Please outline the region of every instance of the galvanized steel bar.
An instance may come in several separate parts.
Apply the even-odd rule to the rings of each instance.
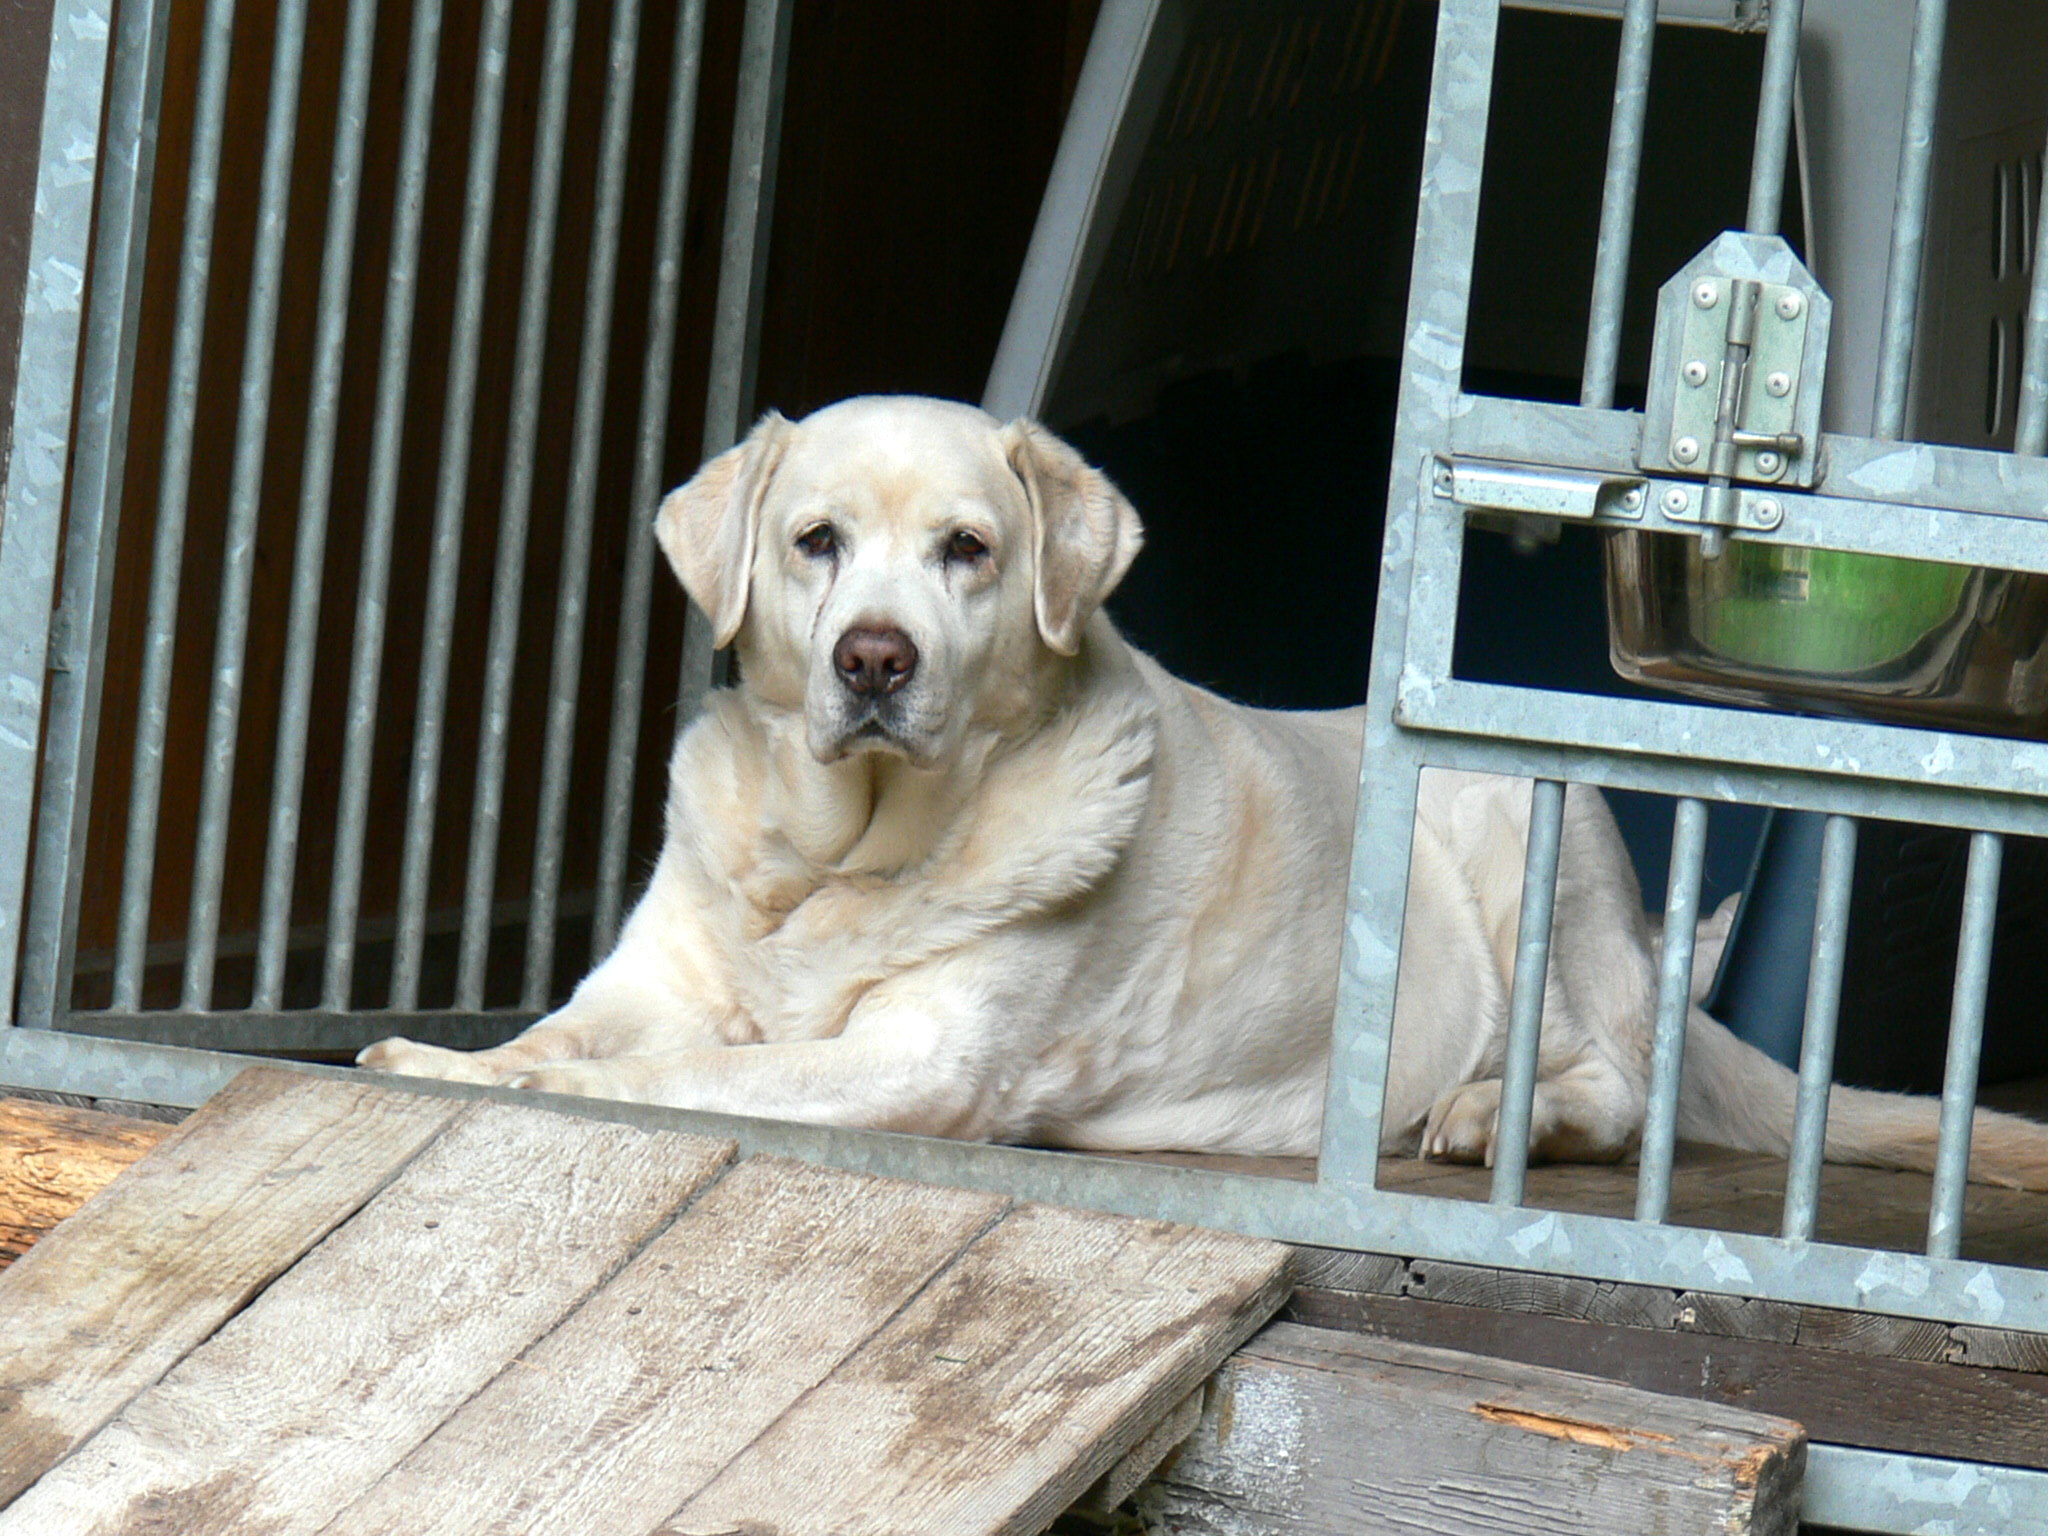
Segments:
[[[1857,821],[1846,815],[1830,815],[1823,826],[1816,913],[1799,1061],[1794,1128],[1788,1161],[1781,1231],[1784,1238],[1803,1242],[1813,1236],[1822,1173],[1837,1024],[1843,980],[1857,839]]]
[[[1581,404],[1604,409],[1613,405],[1642,151],[1658,0],[1626,0],[1623,11],[1581,391]]]
[[[109,623],[156,156],[165,48],[172,0],[140,0],[121,6],[113,21],[111,64],[106,63],[91,28],[54,37],[48,84],[72,119],[59,125],[68,167],[80,128],[99,121],[99,80],[105,78],[106,104],[92,205],[66,188],[45,188],[38,238],[66,238],[82,257],[89,223],[95,225],[69,481],[54,478],[36,490],[50,497],[53,536],[57,486],[67,493],[60,611],[67,616],[49,656],[41,788],[36,802],[34,860],[21,952],[20,1024],[47,1029],[69,1005]],[[30,423],[34,439],[60,444],[55,408],[70,411],[70,391],[61,369],[46,361],[19,380],[48,394],[33,407],[17,392],[15,422]],[[73,307],[63,295],[31,293],[24,320],[24,340]],[[62,461],[33,441],[16,443],[16,474],[62,473]],[[4,979],[15,952],[12,927],[0,922],[0,1023],[7,1022],[14,989]],[[30,620],[38,605],[9,575],[2,624]],[[3,836],[28,835],[28,801],[10,788]],[[4,527],[23,532],[35,521],[10,489]],[[49,259],[69,260],[37,245],[31,255],[31,282],[42,291]],[[0,733],[8,752],[19,752],[23,721]]]
[[[277,10],[235,440],[190,899],[181,1005],[191,1011],[211,1007],[243,684],[288,214],[305,38],[307,0],[280,0]]]
[[[176,626],[208,292],[235,0],[208,0],[201,46],[164,433],[125,844],[112,993],[115,1007],[134,1008],[140,1002],[154,872]]]
[[[359,572],[334,861],[331,877],[322,997],[324,1008],[340,1012],[350,1005],[383,646],[405,408],[442,9],[440,0],[416,0],[412,15],[392,239],[388,261],[362,557]]]
[[[611,326],[639,26],[639,0],[614,0],[595,212],[579,364],[567,510],[565,514],[547,723],[542,756],[540,794],[521,1006],[545,1008],[551,982],[584,634],[587,586]]]
[[[1537,1070],[1566,788],[1559,780],[1532,780],[1529,831],[1497,1126],[1494,1138],[1494,1163],[1490,1199],[1494,1205],[1519,1206],[1523,1198]]]
[[[495,557],[482,712],[460,931],[455,1000],[458,1009],[482,1009],[501,831],[506,760],[534,477],[576,18],[576,0],[549,0],[513,371],[513,391]]]
[[[1663,926],[1660,975],[1645,1123],[1642,1134],[1635,1214],[1639,1221],[1662,1222],[1668,1212],[1685,1037],[1691,1002],[1691,987],[1708,822],[1707,807],[1701,800],[1680,798],[1675,810]]]
[[[404,1011],[417,1006],[456,604],[500,140],[512,0],[489,0],[482,17],[468,148],[469,160],[438,464],[438,475],[402,854],[389,1006]]]
[[[1437,12],[1430,97],[1423,141],[1414,261],[1408,296],[1379,582],[1329,1070],[1318,1158],[1318,1184],[1376,1214],[1390,1203],[1373,1194],[1384,1143],[1403,1140],[1414,1128],[1384,1124],[1385,1088],[1392,1043],[1416,806],[1425,777],[1411,736],[1397,719],[1419,581],[1457,581],[1456,573],[1418,558],[1422,543],[1440,532],[1428,504],[1432,467],[1461,396],[1477,220],[1495,65],[1499,7],[1484,0],[1446,0]],[[1463,541],[1461,526],[1451,531],[1451,566]]]
[[[260,1012],[278,1009],[282,998],[297,855],[332,483],[378,0],[350,0],[344,41],[327,220],[321,261],[306,442],[304,446],[277,739],[274,760],[252,1009]]]
[[[1900,439],[1905,431],[1924,252],[1948,0],[1919,0],[1916,12],[1908,79],[1906,112],[1893,214],[1890,257],[1882,316],[1872,436],[1885,440]]]
[[[2038,219],[2031,246],[2033,266],[2024,332],[2021,376],[2017,413],[2014,452],[2036,458],[2048,453],[2048,253],[2042,242],[2048,238],[2048,187],[2043,188],[2039,197]]]
[[[1799,43],[1804,0],[1773,0],[1769,14],[1745,224],[1751,234],[1777,234],[1780,226],[1785,171],[1791,140],[1794,95],[1797,85]]]
[[[743,32],[703,433],[699,456],[707,460],[738,442],[754,401],[762,300],[772,216],[793,0],[747,0]],[[706,618],[691,604],[686,621],[680,684],[680,719],[691,719],[720,672]]]
[[[1981,832],[1972,835],[1968,860],[1943,1083],[1939,1135],[1926,1250],[1930,1258],[1955,1259],[1959,1253],[1963,1222],[1963,1200],[1967,1177],[2003,852],[2003,840],[1998,834]]]
[[[608,953],[617,935],[623,906],[647,652],[654,545],[650,527],[658,501],[669,420],[669,402],[706,0],[685,0],[677,17],[656,226],[656,241],[633,484],[627,511],[630,519],[621,606],[592,938],[593,958]]]

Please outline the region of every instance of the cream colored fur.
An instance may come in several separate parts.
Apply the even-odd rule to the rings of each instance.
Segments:
[[[718,693],[673,750],[666,842],[648,889],[612,951],[562,1009],[503,1046],[470,1055],[389,1039],[359,1058],[385,1070],[796,1120],[1083,1148],[1305,1155],[1318,1146],[1361,741],[1361,712],[1281,713],[1242,708],[1174,678],[1125,643],[1098,608],[1139,549],[1138,518],[1112,485],[1044,429],[940,401],[865,397],[791,424],[774,415],[663,503],[657,533],[679,577],[739,659],[741,685]],[[1529,805],[1527,781],[1435,770],[1422,777],[1384,1122],[1384,1149],[1490,1161]],[[1538,1157],[1608,1161],[1631,1152],[1643,1124],[1656,944],[1613,820],[1596,790],[1569,792],[1531,1146]],[[1793,1077],[1693,1009],[1679,1125],[1687,1137],[1781,1154],[1790,1142]],[[1827,1147],[1834,1160],[1929,1168],[1937,1116],[1932,1101],[1837,1089]],[[853,628],[898,629],[916,644],[917,666],[899,693],[867,699],[839,676],[833,646]],[[1975,1175],[2048,1188],[2048,1129],[1980,1112]],[[1701,926],[1701,975],[1727,932],[1725,912]]]

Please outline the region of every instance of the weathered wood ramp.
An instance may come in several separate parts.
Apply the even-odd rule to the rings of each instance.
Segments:
[[[756,1157],[735,1164],[732,1143],[595,1122],[505,1103],[459,1103],[381,1085],[257,1069],[243,1075],[0,1276],[0,1536],[542,1532],[576,1536],[1032,1532],[1044,1528],[1188,1397],[1286,1298],[1286,1250],[1275,1244]]]

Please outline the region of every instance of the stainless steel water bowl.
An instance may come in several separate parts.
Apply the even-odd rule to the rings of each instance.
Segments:
[[[2048,735],[2048,576],[1736,540],[1714,559],[1703,558],[1698,538],[1622,530],[1606,540],[1606,574],[1611,659],[1619,674],[1647,685],[1718,701],[1827,712],[2016,735]]]

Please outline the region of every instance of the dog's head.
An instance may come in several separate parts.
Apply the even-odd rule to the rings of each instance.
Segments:
[[[1112,484],[1065,444],[1031,421],[1001,422],[972,406],[912,397],[861,397],[836,404],[794,423],[771,412],[739,446],[713,459],[661,504],[656,535],[686,590],[709,618],[717,645],[737,644],[744,687],[768,702],[803,711],[810,751],[822,763],[865,752],[893,753],[924,767],[944,764],[975,725],[998,727],[1034,708],[1052,656],[1074,656],[1092,615],[1125,573],[1142,540],[1137,515]]]

